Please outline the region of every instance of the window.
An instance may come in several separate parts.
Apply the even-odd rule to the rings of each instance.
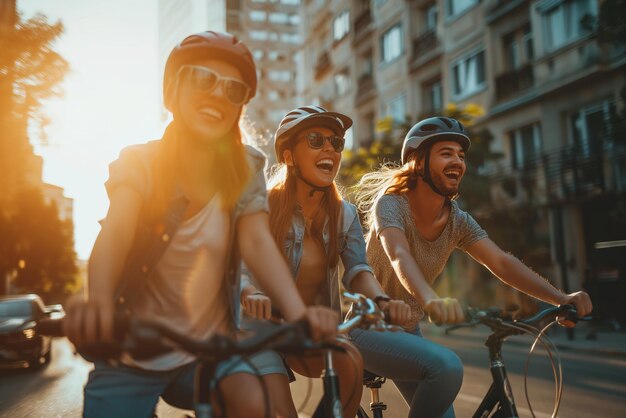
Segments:
[[[438,14],[437,3],[433,4],[429,7],[428,8],[425,13],[426,23],[426,31],[432,31],[436,30],[438,17]]]
[[[522,38],[522,42],[524,46],[524,50],[526,57],[527,61],[534,59],[534,54],[533,39],[531,29],[529,24],[524,28],[524,32]]]
[[[485,66],[484,51],[480,51],[460,59],[453,63],[453,80],[454,96],[465,96],[477,92],[485,86]]]
[[[578,147],[581,154],[587,156],[600,151],[604,141],[611,137],[612,133],[611,119],[615,113],[615,104],[610,101],[605,101],[600,103],[582,108],[570,115],[570,120],[573,137],[573,143]]]
[[[381,58],[382,62],[389,62],[401,56],[403,52],[403,42],[402,29],[399,23],[388,30],[382,35],[381,40]]]
[[[268,33],[264,31],[263,31],[254,30],[249,33],[251,39],[258,41],[264,41],[268,39]]]
[[[453,16],[458,15],[464,12],[472,7],[479,2],[478,0],[447,0],[448,10],[448,16]]]
[[[275,24],[287,24],[289,21],[289,17],[290,16],[285,13],[281,13],[275,12],[277,13],[270,13],[268,21]]]
[[[296,5],[296,6],[300,4],[300,0],[281,0],[282,5],[283,4],[290,5]]]
[[[291,33],[293,34],[287,33],[282,33],[280,36],[280,40],[285,43],[297,44],[300,42],[300,38],[298,34],[299,33]]]
[[[443,106],[443,93],[441,80],[437,80],[424,86],[425,100],[425,108],[429,111],[434,113],[442,110]]]
[[[342,39],[349,33],[350,27],[350,21],[348,9],[334,18],[333,25],[333,38],[336,42]]]
[[[395,122],[404,122],[406,119],[406,95],[402,94],[390,100],[387,105],[387,116],[391,116]]]
[[[270,100],[274,101],[279,100],[280,96],[280,94],[278,91],[274,90],[268,90],[267,93],[267,98]]]
[[[286,82],[291,81],[292,79],[292,73],[289,71],[285,71],[271,70],[268,72],[268,76],[271,81]]]
[[[254,50],[253,55],[256,61],[261,60],[264,56],[264,51],[259,49],[255,49],[257,50]]]
[[[519,68],[521,64],[521,59],[520,54],[519,45],[515,36],[515,32],[504,37],[503,40],[505,56],[506,64],[506,68],[509,70],[514,70]]]
[[[289,23],[293,25],[298,25],[300,22],[300,16],[297,14],[291,14],[289,18]]]
[[[334,75],[335,90],[338,96],[342,96],[346,94],[350,88],[350,84],[349,71],[346,69]]]
[[[264,22],[266,18],[266,14],[264,11],[260,11],[252,10],[249,15],[251,20],[255,22]]]
[[[536,123],[509,132],[509,137],[511,153],[511,164],[514,169],[523,169],[536,163],[541,154],[542,148],[540,129],[540,125]]]
[[[589,0],[566,0],[553,8],[546,10],[543,16],[544,27],[544,31],[546,38],[546,45],[549,51],[554,50],[583,36],[589,32],[582,26],[582,20],[586,15],[596,15],[596,5],[595,1]]]

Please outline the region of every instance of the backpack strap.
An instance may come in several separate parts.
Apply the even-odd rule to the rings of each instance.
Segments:
[[[171,242],[181,222],[189,203],[188,199],[184,197],[173,199],[167,210],[163,221],[152,225],[139,225],[134,243],[115,293],[115,302],[128,310],[132,308],[133,303],[146,284],[148,279],[151,275]]]

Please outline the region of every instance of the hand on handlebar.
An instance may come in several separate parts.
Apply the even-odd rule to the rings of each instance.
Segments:
[[[593,308],[591,300],[588,294],[582,290],[578,292],[572,293],[566,296],[562,304],[568,304],[573,305],[576,309],[578,318],[583,317],[589,315],[592,311]],[[576,324],[572,321],[565,318],[559,318],[559,324],[570,328],[575,326]]]
[[[335,311],[329,308],[322,306],[308,306],[306,310],[303,318],[309,326],[311,337],[314,341],[330,340],[334,340],[337,333],[337,327],[339,323],[339,314]]]
[[[465,319],[463,310],[457,299],[453,298],[435,298],[437,299],[432,299],[425,303],[424,308],[425,313],[427,314],[430,322],[438,325],[462,323]]]
[[[69,299],[65,307],[66,313],[63,325],[63,332],[69,339],[72,343],[78,347],[100,343],[109,343],[114,342],[113,322],[114,314],[114,304],[111,297],[92,297],[88,299],[75,295]]]
[[[272,314],[271,311],[272,304],[270,298],[265,295],[261,293],[254,293],[248,295],[242,300],[242,304],[246,314],[253,318],[265,320],[269,320]]]
[[[379,307],[384,313],[390,324],[399,325],[404,325],[410,320],[411,310],[410,306],[402,300],[392,300],[386,301],[379,302]]]

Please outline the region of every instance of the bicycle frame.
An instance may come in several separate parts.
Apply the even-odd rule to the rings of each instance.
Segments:
[[[473,418],[484,418],[488,417],[496,406],[496,412],[492,417],[513,418],[518,417],[512,390],[507,375],[504,363],[501,354],[502,345],[506,336],[501,333],[497,332],[489,336],[485,344],[489,348],[490,368],[493,381],[485,396],[473,416]]]

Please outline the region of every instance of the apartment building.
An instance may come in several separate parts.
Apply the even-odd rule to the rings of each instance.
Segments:
[[[484,115],[476,120],[476,130],[487,129],[494,138],[491,151],[502,152],[503,158],[485,169],[490,171],[493,208],[514,208],[530,202],[536,208],[535,227],[548,238],[549,246],[537,257],[544,265],[536,267],[567,289],[580,289],[586,276],[618,281],[626,289],[626,228],[610,228],[607,219],[618,219],[626,190],[626,151],[612,135],[612,121],[619,106],[619,90],[623,86],[626,55],[623,47],[600,44],[582,22],[585,16],[597,16],[599,4],[598,0],[424,0],[402,1],[380,0],[304,0],[301,12],[303,47],[302,54],[307,65],[299,75],[304,98],[351,115],[355,119],[352,146],[367,144],[377,138],[376,125],[385,117],[398,123],[441,112],[449,102],[463,107],[470,103],[483,107]],[[335,39],[335,27],[340,28],[344,12],[349,14],[350,25],[347,34],[340,30],[341,39]],[[344,74],[348,76],[349,88],[335,82]]]

